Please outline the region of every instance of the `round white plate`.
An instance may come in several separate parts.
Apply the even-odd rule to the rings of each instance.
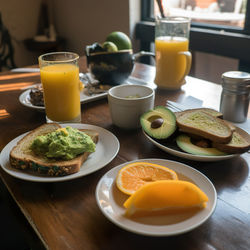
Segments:
[[[26,89],[19,97],[19,100],[21,104],[29,108],[38,110],[39,111],[44,111],[46,107],[42,106],[37,106],[33,105],[30,101],[30,89]],[[104,98],[107,96],[107,92],[101,93],[97,93],[92,95],[88,95],[83,92],[85,91],[81,91],[80,96],[80,102],[83,103],[81,104],[90,102]],[[154,89],[156,89],[157,86],[153,83],[151,82],[147,82],[141,79],[131,76],[123,83],[128,84],[134,84],[145,85],[150,87]],[[90,74],[89,77],[91,77]]]
[[[30,89],[29,89],[25,91],[19,96],[19,100],[21,104],[29,108],[35,109],[41,111],[45,111],[45,107],[43,106],[39,106],[33,105],[30,101]],[[82,104],[85,103],[89,102],[103,98],[107,96],[107,94],[106,92],[98,94],[94,94],[90,96],[85,94],[84,91],[81,91],[80,96],[80,101]]]
[[[179,179],[182,179],[191,181],[201,188],[207,195],[209,199],[205,208],[191,215],[183,217],[179,214],[178,216],[171,215],[142,217],[134,220],[124,216],[125,210],[122,205],[129,196],[118,190],[115,183],[115,179],[119,171],[124,165],[128,164],[128,162],[114,168],[107,172],[100,180],[96,188],[96,198],[98,206],[104,215],[112,222],[118,226],[126,230],[139,234],[151,236],[168,236],[181,234],[190,231],[204,223],[212,214],[216,206],[217,198],[216,190],[210,180],[203,174],[187,165],[172,161],[160,159],[141,159],[132,162],[141,161],[155,163],[165,166],[176,171],[179,176]]]
[[[99,135],[98,143],[96,145],[96,151],[89,155],[88,159],[84,162],[79,172],[70,175],[58,177],[52,177],[40,175],[32,172],[24,171],[17,169],[11,167],[9,161],[9,154],[11,150],[17,143],[26,133],[19,136],[7,144],[1,152],[0,157],[0,165],[2,166],[3,170],[14,177],[25,180],[29,181],[40,182],[56,182],[70,180],[84,176],[96,171],[102,168],[112,161],[119,151],[120,145],[118,140],[112,133],[107,130],[97,126],[85,124],[61,124],[62,127],[70,126],[75,128],[82,129],[91,129],[97,131]]]
[[[44,111],[45,109],[45,107],[43,106],[39,106],[33,105],[30,101],[30,95],[29,95],[31,90],[29,89],[25,91],[19,96],[19,100],[21,104],[29,108],[35,109],[40,111]]]
[[[144,134],[148,140],[149,140],[155,145],[159,148],[168,153],[175,156],[186,159],[195,161],[208,162],[212,162],[230,159],[235,157],[239,155],[237,154],[231,154],[219,156],[209,156],[195,155],[184,152],[179,149],[177,145],[174,148],[166,145],[164,145],[155,140],[143,131]]]

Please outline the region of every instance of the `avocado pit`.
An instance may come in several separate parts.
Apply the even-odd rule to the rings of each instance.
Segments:
[[[143,130],[150,136],[156,139],[165,139],[169,137],[175,132],[176,128],[176,118],[174,113],[167,108],[163,106],[157,106],[152,110],[150,110],[142,115],[140,118],[140,122]]]
[[[153,129],[161,127],[164,121],[161,117],[159,118],[158,118],[152,121],[151,124],[151,128],[153,128]]]

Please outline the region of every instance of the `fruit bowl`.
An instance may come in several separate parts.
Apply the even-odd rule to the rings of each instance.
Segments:
[[[124,82],[128,78],[131,73],[133,69],[134,63],[134,58],[132,49],[112,52],[98,52],[90,53],[89,46],[86,47],[87,64],[91,74],[98,81],[103,84],[114,85],[118,85]]]
[[[154,53],[142,51],[133,55],[132,44],[130,38],[124,33],[120,31],[114,31],[108,35],[104,43],[100,44],[101,43],[96,42],[91,45],[87,45],[85,49],[85,54],[87,58],[87,65],[89,69],[92,76],[102,84],[113,85],[119,85],[125,82],[125,81],[130,75],[133,69],[134,61],[138,58],[145,55],[152,56],[154,57]]]

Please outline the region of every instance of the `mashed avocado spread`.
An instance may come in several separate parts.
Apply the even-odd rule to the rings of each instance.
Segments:
[[[92,140],[90,136],[85,133],[73,128],[68,126],[69,127],[57,129],[56,131],[49,133],[45,135],[37,136],[34,140],[31,145],[31,150],[37,154],[46,156],[48,158],[59,158],[63,160],[70,160],[74,158],[78,155],[84,152],[94,152],[96,145]]]

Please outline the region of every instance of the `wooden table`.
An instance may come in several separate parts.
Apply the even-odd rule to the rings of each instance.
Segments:
[[[163,152],[146,139],[141,130],[125,131],[113,126],[110,115],[106,98],[82,105],[82,122],[99,126],[111,131],[120,140],[120,150],[116,158],[101,170],[84,177],[66,182],[50,183],[38,183],[25,181],[11,177],[1,169],[0,173],[2,179],[12,196],[46,248],[53,249],[115,250],[140,249],[224,249],[229,250],[250,249],[250,176],[249,172],[250,160],[250,154],[246,153],[236,158],[220,162],[197,162],[181,159]],[[204,224],[190,232],[181,235],[169,237],[148,237],[127,232],[108,221],[98,208],[95,198],[95,188],[100,178],[110,169],[122,163],[141,158],[160,158],[178,161],[189,165],[205,174],[213,183],[218,193],[217,205],[214,213]],[[14,73],[8,72],[0,74],[0,150],[4,147],[7,143],[19,135],[35,128],[45,122],[45,113],[38,112],[23,106],[19,103],[18,99],[23,87],[39,81],[39,73]],[[184,97],[191,95],[202,100],[209,106],[218,108],[221,86],[194,78],[188,77],[186,85],[179,91],[164,91],[156,90],[156,98],[155,105],[165,105],[166,100],[181,101]],[[133,75],[148,81],[153,81],[155,71],[154,67],[141,64],[136,64]],[[86,70],[85,60],[83,59],[81,69]]]

